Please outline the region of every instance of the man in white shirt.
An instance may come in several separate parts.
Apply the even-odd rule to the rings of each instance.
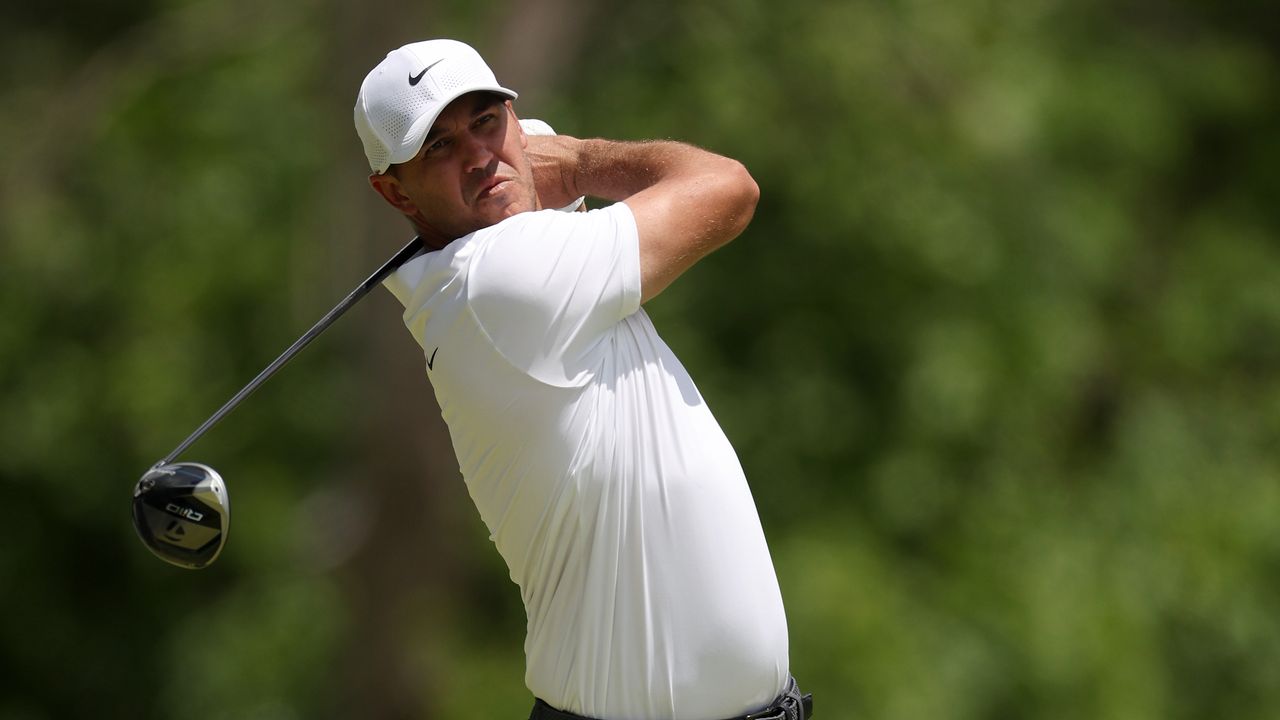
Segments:
[[[700,259],[742,232],[753,214],[759,190],[741,163],[676,142],[628,143],[526,134],[511,106],[516,93],[502,87],[474,49],[454,40],[431,40],[393,50],[364,80],[356,102],[355,122],[373,172],[369,183],[388,203],[407,217],[430,250],[406,263],[386,284],[405,306],[404,321],[419,344],[469,492],[521,592],[528,619],[526,683],[537,699],[531,719],[720,720],[745,717],[803,720],[809,705],[789,675],[787,629],[781,594],[753,500],[736,455],[694,384],[640,307]],[[615,202],[606,208],[580,213],[557,212],[585,194]]]

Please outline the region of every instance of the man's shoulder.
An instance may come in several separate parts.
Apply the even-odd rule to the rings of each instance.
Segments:
[[[566,213],[551,209],[522,212],[507,218],[489,227],[476,231],[475,235],[481,238],[501,235],[511,233],[523,233],[533,230],[538,230],[558,226],[564,226],[565,221],[574,222],[573,213]]]
[[[522,212],[507,218],[489,227],[476,231],[475,235],[482,237],[512,232],[520,232],[527,229],[552,225],[566,215],[555,210],[543,209],[544,210]]]
[[[549,209],[519,213],[488,227],[475,232],[463,239],[484,240],[488,238],[512,233],[521,234],[532,231],[537,232],[555,228],[563,228],[588,227],[594,223],[598,223],[605,215],[615,216],[621,213],[629,214],[629,210],[624,203],[618,202],[605,207],[582,212],[568,212],[563,210]]]

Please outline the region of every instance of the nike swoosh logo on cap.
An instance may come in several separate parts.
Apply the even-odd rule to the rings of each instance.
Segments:
[[[416,86],[423,77],[424,77],[425,73],[437,64],[443,61],[444,58],[441,58],[423,68],[417,75],[410,75],[408,79],[410,86]]]

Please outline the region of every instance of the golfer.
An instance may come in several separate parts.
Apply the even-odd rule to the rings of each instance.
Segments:
[[[512,109],[516,93],[502,86],[475,49],[453,40],[429,40],[395,49],[364,78],[355,107],[355,124],[371,167],[372,188],[411,223],[429,250],[408,262],[386,284],[405,307],[404,321],[420,346],[468,491],[522,595],[527,616],[526,683],[536,699],[531,718],[629,720],[803,719],[808,712],[789,671],[787,628],[781,594],[757,512],[738,458],[696,387],[641,308],[700,259],[742,232],[752,217],[759,189],[741,163],[677,142],[632,143],[527,134]],[[587,194],[614,203],[588,212],[558,212]]]

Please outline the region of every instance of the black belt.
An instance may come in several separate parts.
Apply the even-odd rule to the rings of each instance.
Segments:
[[[812,717],[812,694],[801,695],[794,678],[790,678],[782,694],[769,707],[757,712],[730,720],[807,720]],[[593,719],[556,709],[540,699],[537,698],[528,720],[593,720]]]

